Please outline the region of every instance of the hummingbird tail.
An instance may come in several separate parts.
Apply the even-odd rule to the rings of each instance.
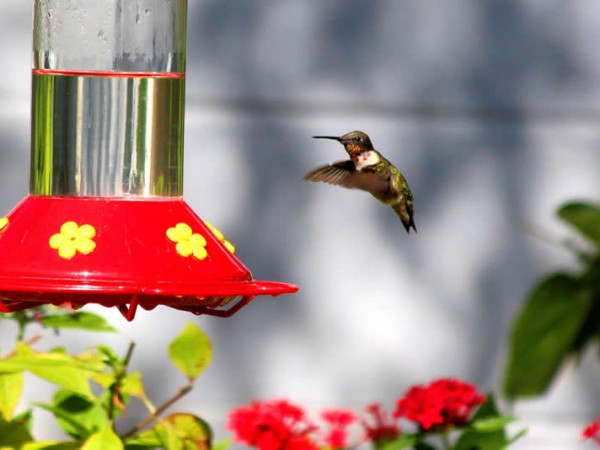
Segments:
[[[417,234],[417,229],[415,224],[412,209],[407,211],[406,205],[402,204],[403,203],[399,203],[391,206],[400,219],[404,227],[409,235],[411,227]]]
[[[408,222],[402,221],[403,224],[408,234],[409,233],[410,235],[410,229],[412,228],[417,234],[417,229],[412,216],[411,215]]]

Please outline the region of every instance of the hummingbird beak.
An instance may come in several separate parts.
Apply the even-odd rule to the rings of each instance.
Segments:
[[[341,142],[341,138],[340,137],[332,136],[312,136],[313,138],[318,139],[326,139],[335,140],[339,142]]]

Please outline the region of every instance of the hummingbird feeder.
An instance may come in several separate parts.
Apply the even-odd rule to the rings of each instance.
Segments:
[[[298,287],[284,283],[253,280],[250,271],[233,255],[235,248],[212,224],[199,218],[183,199],[183,149],[187,0],[35,0],[34,19],[32,93],[32,132],[29,195],[0,221],[0,312],[13,312],[45,304],[82,306],[90,302],[117,308],[130,321],[139,307],[149,310],[162,305],[194,313],[228,317],[259,295],[277,295],[296,292]]]

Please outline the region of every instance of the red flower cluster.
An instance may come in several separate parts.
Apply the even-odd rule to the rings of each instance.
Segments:
[[[591,422],[582,432],[582,436],[585,440],[590,439],[594,440],[600,447],[600,416],[598,416],[595,421]]]
[[[349,437],[348,427],[358,420],[358,416],[351,411],[343,409],[333,409],[329,410],[326,410],[321,413],[321,419],[329,425],[329,429],[323,437],[324,442],[330,447],[334,449],[339,448],[344,448],[348,446],[348,435]]]
[[[362,424],[366,434],[365,439],[373,442],[377,444],[396,439],[400,434],[400,428],[397,423],[397,418],[388,417],[388,414],[383,409],[380,403],[373,403],[366,406],[365,411],[372,417],[372,421],[363,421]]]
[[[234,432],[235,440],[255,447],[260,450],[318,450],[318,445],[311,439],[310,434],[318,428],[307,419],[303,409],[285,400],[272,400],[265,402],[253,402],[248,406],[242,406],[231,412],[228,419],[227,428]]]
[[[247,406],[242,406],[231,412],[228,419],[227,428],[233,432],[235,440],[261,450],[318,450],[320,441],[331,450],[349,448],[349,427],[358,422],[364,430],[364,434],[356,445],[371,441],[375,447],[398,438],[401,433],[398,423],[400,417],[416,422],[422,431],[439,431],[455,426],[466,425],[474,408],[485,402],[485,396],[477,392],[475,386],[455,379],[440,379],[425,386],[417,385],[409,389],[403,398],[398,400],[396,411],[392,414],[387,414],[379,403],[370,404],[365,409],[367,415],[362,417],[347,409],[332,409],[323,411],[319,417],[326,424],[324,431],[319,431],[319,427],[310,421],[302,408],[285,400],[255,401]],[[596,438],[596,433],[600,434],[600,416],[594,426],[596,427],[583,436]]]
[[[473,409],[485,401],[485,395],[477,393],[475,386],[455,379],[441,379],[433,382],[426,386],[417,385],[410,388],[403,398],[397,401],[397,408],[394,413],[394,417],[402,417],[418,423],[422,430],[439,429],[446,429],[453,426],[459,426],[467,424]]]

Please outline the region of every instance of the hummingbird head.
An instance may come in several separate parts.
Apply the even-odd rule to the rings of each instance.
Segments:
[[[340,137],[330,136],[313,136],[313,138],[322,139],[329,139],[338,141],[344,146],[347,152],[351,157],[355,157],[363,152],[372,150],[374,149],[369,137],[366,133],[359,131],[351,131]]]

